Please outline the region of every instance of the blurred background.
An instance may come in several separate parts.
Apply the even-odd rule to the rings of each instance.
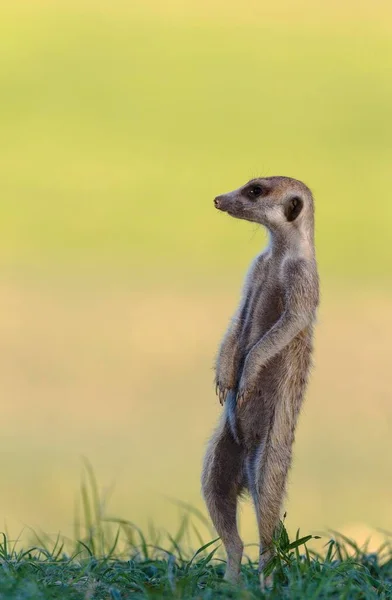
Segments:
[[[265,234],[256,225],[231,219],[213,209],[212,199],[257,175],[284,174],[304,180],[313,190],[316,203],[316,239],[323,296],[317,325],[315,367],[298,429],[286,506],[288,530],[315,533],[332,528],[363,541],[372,530],[392,530],[392,416],[390,364],[392,277],[390,180],[392,152],[392,7],[387,2],[370,0],[342,2],[226,0],[73,1],[2,1],[0,12],[0,198],[0,393],[1,520],[15,537],[25,526],[72,535],[74,501],[78,495],[82,455],[90,460],[109,500],[108,513],[132,520],[144,528],[149,521],[172,532],[178,524],[179,510],[167,497],[190,503],[204,512],[199,480],[203,450],[221,411],[213,389],[213,363],[217,346],[235,307],[248,264],[265,243]],[[256,526],[249,506],[242,510],[241,525],[246,542],[256,541]]]

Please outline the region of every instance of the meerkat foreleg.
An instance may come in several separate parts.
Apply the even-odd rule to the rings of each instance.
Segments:
[[[230,431],[225,425],[221,426],[213,436],[208,446],[204,462],[202,477],[202,488],[207,507],[213,523],[224,545],[227,555],[227,564],[224,578],[233,583],[238,581],[243,550],[243,544],[238,532],[237,523],[237,508],[238,496],[242,490],[243,449],[234,440]]]
[[[259,379],[261,369],[265,366],[268,361],[279,353],[304,329],[313,321],[318,299],[317,293],[311,293],[312,287],[312,273],[308,273],[301,262],[293,262],[287,264],[287,290],[285,300],[285,309],[278,321],[270,328],[252,348],[246,357],[237,393],[237,403],[239,407],[253,392]]]
[[[216,392],[219,398],[220,403],[223,405],[227,397],[228,391],[236,389],[238,382],[238,362],[237,358],[238,352],[238,336],[239,324],[235,317],[224,337],[220,347],[215,366],[216,374],[215,382],[216,386]]]
[[[241,301],[222,340],[219,350],[215,365],[216,373],[216,392],[222,405],[226,401],[229,391],[233,391],[237,393],[239,378],[240,349],[239,344],[243,325],[246,318],[249,301],[249,291],[252,280],[252,275],[256,267],[256,260],[251,266],[247,275],[242,293]]]
[[[239,408],[252,394],[259,379],[260,371],[265,364],[287,346],[301,330],[305,328],[311,319],[311,315],[303,314],[298,315],[287,310],[282,316],[253,347],[248,354],[246,358],[237,393],[237,404]]]

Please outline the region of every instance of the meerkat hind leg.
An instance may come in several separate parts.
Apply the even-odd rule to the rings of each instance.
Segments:
[[[227,555],[227,564],[224,579],[233,583],[239,580],[241,562],[243,551],[243,543],[239,535],[237,525],[237,509],[238,497],[242,489],[243,469],[243,449],[235,441],[230,430],[225,426],[221,431],[216,432],[209,444],[205,459],[202,480],[203,491],[207,506],[209,512],[215,528],[223,542]]]
[[[254,471],[254,478],[253,495],[258,525],[260,542],[259,571],[261,588],[270,587],[273,581],[272,574],[264,576],[264,569],[274,556],[273,539],[274,532],[279,523],[280,513],[286,487],[287,474],[291,463],[292,447],[294,436],[294,432],[291,426],[284,431],[280,429],[281,422],[279,412],[279,407],[274,416],[270,432],[263,452],[259,454]]]

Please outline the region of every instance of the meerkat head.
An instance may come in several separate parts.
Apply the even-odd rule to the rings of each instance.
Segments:
[[[266,177],[251,180],[243,186],[231,192],[216,197],[214,203],[216,208],[234,217],[262,224],[270,230],[286,230],[301,229],[302,224],[307,230],[309,226],[313,227],[313,197],[308,187],[300,181],[286,177]]]

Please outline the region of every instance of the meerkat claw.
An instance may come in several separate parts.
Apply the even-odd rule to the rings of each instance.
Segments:
[[[249,394],[247,390],[242,390],[237,396],[237,405],[240,409],[241,408],[249,396]]]
[[[219,401],[221,404],[222,407],[225,400],[225,392],[220,387],[219,390]]]

